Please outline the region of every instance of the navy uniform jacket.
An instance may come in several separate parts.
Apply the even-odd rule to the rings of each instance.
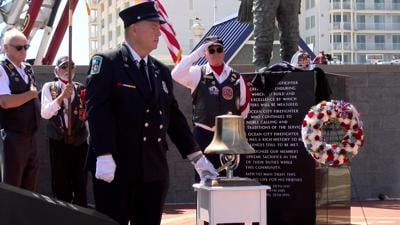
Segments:
[[[168,168],[166,154],[168,148],[166,138],[167,132],[184,158],[189,154],[199,150],[184,116],[180,110],[173,94],[173,86],[170,71],[166,66],[149,56],[148,61],[149,74],[155,75],[152,83],[153,91],[146,87],[147,78],[140,73],[126,46],[122,45],[120,49],[110,52],[93,56],[90,66],[90,70],[87,80],[87,105],[90,136],[90,158],[94,169],[96,157],[103,154],[112,153],[117,166],[116,177],[135,178],[151,181],[168,179]]]

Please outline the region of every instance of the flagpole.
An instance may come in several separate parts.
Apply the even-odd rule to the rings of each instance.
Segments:
[[[68,0],[68,7],[69,9],[68,14],[69,18],[68,22],[69,26],[69,33],[68,52],[69,61],[68,64],[68,83],[71,84],[72,84],[72,26],[73,8],[73,0]],[[72,132],[72,116],[71,97],[68,98],[68,131],[67,129],[68,140],[71,136]]]

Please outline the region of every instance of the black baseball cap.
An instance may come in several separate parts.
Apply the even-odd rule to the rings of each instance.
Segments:
[[[210,43],[211,41],[212,45],[219,45],[223,47],[223,43],[222,39],[218,36],[214,35],[210,36],[209,36],[204,39],[204,43]]]
[[[59,58],[56,62],[56,66],[59,67],[68,62],[69,62],[69,57],[67,56],[63,56]],[[74,64],[74,63],[72,60],[72,64]]]

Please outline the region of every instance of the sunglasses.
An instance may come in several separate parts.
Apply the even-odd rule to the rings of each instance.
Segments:
[[[65,63],[58,68],[60,68],[64,70],[66,70],[68,68],[69,64],[67,63]],[[71,64],[72,68],[75,68],[75,63],[73,63]]]
[[[214,54],[215,52],[220,53],[224,52],[223,51],[223,48],[222,47],[218,47],[216,48],[209,48],[208,51],[210,54]]]
[[[21,45],[14,45],[10,44],[10,46],[14,47],[17,51],[20,51],[24,49],[25,51],[29,49],[30,45],[29,44]]]

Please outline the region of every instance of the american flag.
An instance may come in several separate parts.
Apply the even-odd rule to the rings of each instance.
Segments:
[[[174,63],[175,65],[179,63],[181,61],[182,55],[182,50],[178,41],[176,38],[176,33],[170,21],[167,13],[165,9],[159,0],[134,0],[135,4],[138,4],[142,2],[150,1],[154,1],[157,5],[158,10],[159,14],[163,19],[166,23],[162,24],[160,29],[163,37],[167,43],[167,47]]]

